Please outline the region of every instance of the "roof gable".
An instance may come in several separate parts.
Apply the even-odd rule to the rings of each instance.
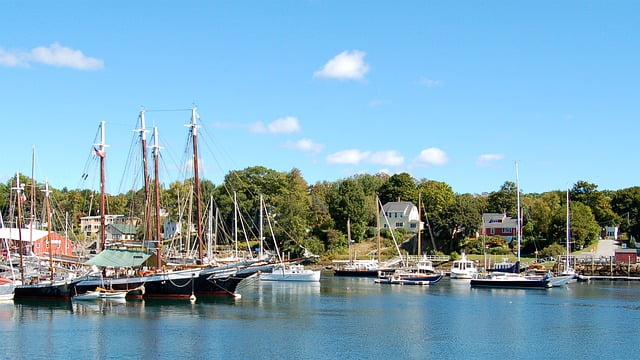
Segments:
[[[383,206],[383,211],[388,212],[402,212],[406,214],[406,213],[410,212],[413,207],[416,207],[411,202],[403,201],[401,202],[389,202],[384,205]]]

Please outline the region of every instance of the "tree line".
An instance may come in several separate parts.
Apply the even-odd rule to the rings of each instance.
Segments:
[[[246,221],[239,230],[247,238],[256,243],[261,195],[264,199],[269,221],[279,248],[296,255],[307,249],[315,254],[337,256],[347,252],[347,223],[349,219],[352,242],[363,242],[376,237],[377,197],[383,204],[393,201],[409,201],[417,205],[420,196],[422,220],[427,226],[423,235],[422,251],[445,253],[465,251],[469,253],[484,251],[476,233],[482,228],[482,213],[493,212],[517,217],[516,184],[508,180],[498,189],[487,194],[456,194],[450,185],[439,181],[413,178],[410,174],[359,174],[332,182],[324,181],[308,185],[298,169],[281,172],[259,166],[229,172],[219,186],[203,179],[201,202],[214,209],[222,229],[231,229],[238,220],[237,208]],[[571,242],[574,249],[580,249],[596,242],[604,226],[618,226],[625,239],[629,239],[633,248],[640,233],[640,186],[613,191],[596,189],[598,185],[579,180],[569,189]],[[541,193],[521,194],[523,251],[527,253],[559,252],[566,241],[566,191],[558,190]],[[60,230],[66,221],[80,238],[79,217],[99,214],[98,197],[94,190],[52,189],[52,200],[55,209],[53,226]],[[192,178],[162,186],[160,190],[161,206],[172,220],[196,217],[193,203]],[[108,213],[138,217],[142,222],[155,220],[145,214],[146,205],[144,188],[107,197]],[[43,184],[35,183],[34,200],[30,200],[31,179],[21,176],[21,182],[28,185],[24,189],[23,214],[42,214],[44,196],[41,191]],[[13,218],[15,211],[15,177],[0,185],[0,205],[5,223]],[[510,246],[500,239],[488,239],[492,251],[504,251]],[[145,236],[140,229],[139,236]]]

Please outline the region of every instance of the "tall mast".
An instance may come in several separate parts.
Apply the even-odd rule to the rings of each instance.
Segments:
[[[140,122],[140,129],[136,129],[135,132],[139,132],[141,141],[142,153],[143,171],[144,181],[145,203],[145,220],[144,239],[151,239],[151,200],[148,169],[147,148],[146,132],[147,133],[145,121],[145,110],[141,109],[139,116]]]
[[[196,221],[197,229],[198,251],[198,259],[202,262],[203,256],[203,243],[202,239],[203,235],[201,205],[201,193],[199,177],[198,155],[197,138],[197,131],[199,127],[197,124],[197,112],[195,106],[192,110],[191,123],[185,126],[191,127],[192,140],[193,146],[193,162],[194,174],[195,192],[196,210],[197,216]]]
[[[235,255],[236,261],[238,258],[238,221],[237,217],[238,213],[237,200],[237,194],[234,190],[233,196],[234,194],[234,235],[235,251]]]
[[[49,256],[50,274],[50,279],[53,284],[54,277],[53,254],[53,248],[51,238],[51,231],[52,223],[50,205],[50,192],[49,187],[48,180],[46,180],[44,194],[45,192],[45,203],[47,223],[47,231],[48,229],[47,239]]]
[[[160,230],[160,223],[161,219],[160,214],[160,194],[159,171],[159,152],[160,148],[158,138],[158,132],[157,127],[154,127],[153,132],[154,146],[153,144],[154,169],[154,173],[155,203],[155,216],[156,220],[155,225],[155,237],[157,242],[156,246],[157,252],[157,269],[161,268],[162,264],[162,240]]]
[[[376,207],[377,235],[377,252],[378,262],[380,265],[381,261],[381,233],[380,214],[381,213],[380,206],[380,202],[378,197],[376,193]]]
[[[212,236],[213,212],[213,195],[210,195],[209,205],[208,224],[207,248],[207,258],[211,260],[212,258],[212,240],[213,234]]]
[[[105,149],[108,145],[105,144],[105,121],[101,121],[100,126],[101,138],[101,142],[98,144],[93,144],[98,147],[95,152],[96,155],[100,157],[100,176],[101,182],[100,186],[101,190],[100,201],[100,233],[99,250],[101,251],[105,249],[106,242],[105,239],[105,202],[105,161],[106,153]]]
[[[351,236],[350,221],[350,217],[348,217],[347,220],[347,230],[348,246],[349,264],[352,264],[351,257],[351,241],[352,243]],[[354,255],[354,264],[355,262],[355,257]]]
[[[569,259],[570,253],[570,239],[571,235],[570,230],[570,197],[569,186],[567,186],[566,197],[566,248],[565,269],[563,270],[567,271],[569,267],[570,263]]]
[[[520,200],[519,179],[518,168],[518,164],[516,161],[515,165],[516,173],[516,180],[517,202],[517,260],[520,261],[520,256],[521,230],[521,217]]]
[[[263,245],[264,240],[263,231],[263,196],[264,195],[260,194],[260,208],[259,221],[259,225],[260,249],[259,258],[262,259],[263,255],[263,249],[264,243]]]
[[[33,239],[33,230],[35,219],[35,186],[36,188],[35,179],[35,146],[33,146],[32,151],[32,156],[31,187],[30,210],[30,239]]]
[[[19,171],[16,174],[16,187],[14,188],[16,191],[16,199],[18,216],[17,219],[17,223],[19,243],[20,266],[21,280],[24,285],[24,276],[23,255],[22,230],[21,232],[22,224],[21,220],[22,216],[21,210],[22,204],[21,206],[22,200],[22,186],[20,183]]]
[[[421,252],[421,202],[421,193],[419,193],[418,206],[418,222],[417,247],[417,252],[418,258],[420,258]]]

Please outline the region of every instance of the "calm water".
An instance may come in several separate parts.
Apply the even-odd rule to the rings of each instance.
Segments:
[[[588,284],[579,283],[547,290],[507,290],[471,289],[467,283],[445,280],[432,287],[397,286],[375,284],[369,279],[323,277],[320,284],[261,283],[250,281],[239,288],[242,299],[222,298],[198,301],[194,304],[185,301],[34,302],[20,301],[0,303],[0,357],[18,359],[52,358],[121,359],[125,358],[146,359],[171,358],[206,359],[216,358],[247,359],[279,358],[358,359],[428,358],[485,359],[505,356],[530,359],[635,358],[640,327],[640,284],[599,282]]]

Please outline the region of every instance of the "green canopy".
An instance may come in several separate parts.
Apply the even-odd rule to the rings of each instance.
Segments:
[[[110,249],[105,249],[94,257],[84,263],[86,265],[94,265],[104,267],[137,267],[143,264],[152,254],[144,252],[128,250]]]

